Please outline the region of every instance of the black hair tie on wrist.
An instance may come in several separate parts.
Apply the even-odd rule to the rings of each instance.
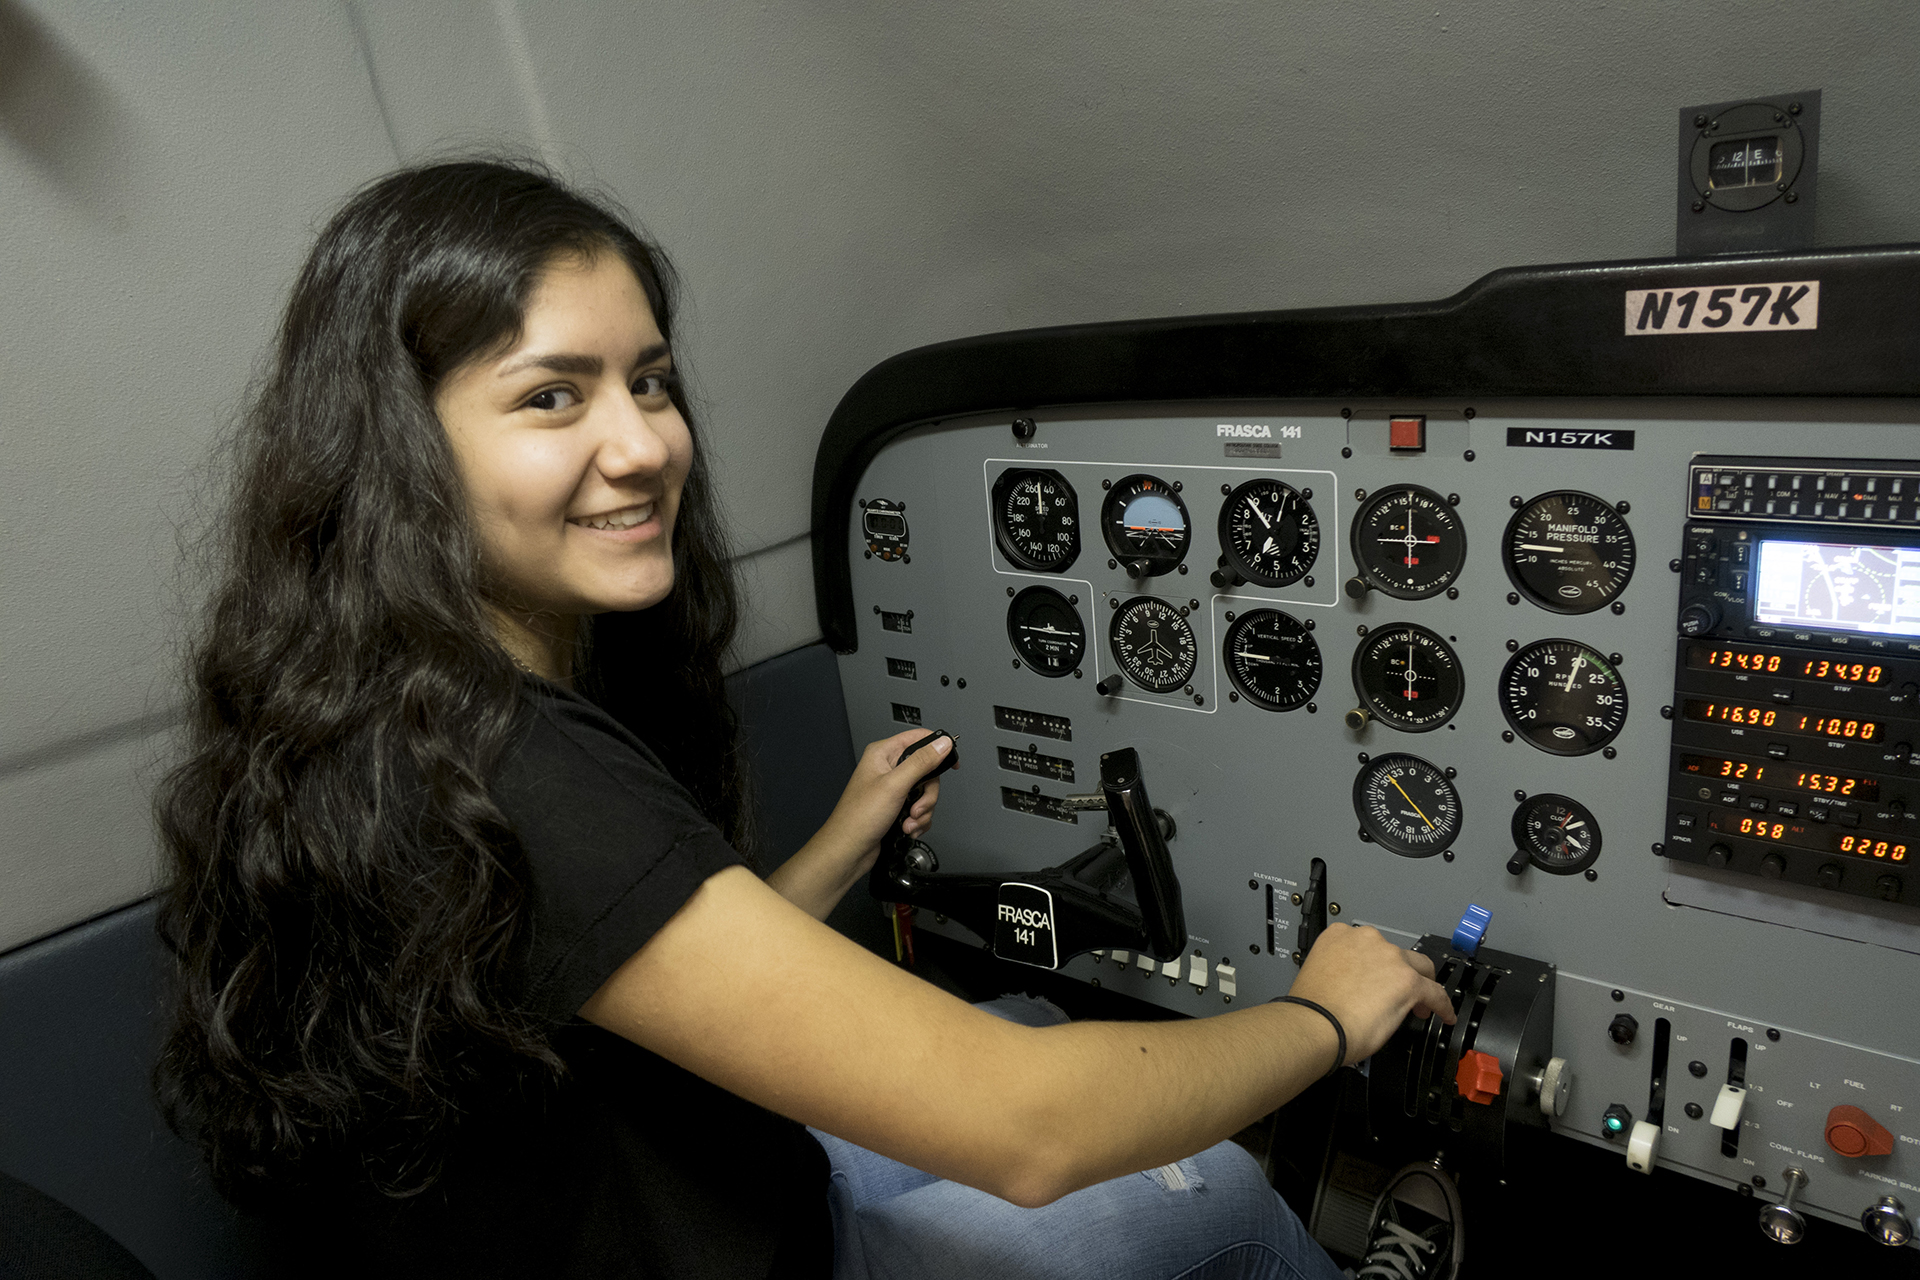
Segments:
[[[1314,1001],[1287,995],[1272,998],[1269,1003],[1289,1003],[1308,1008],[1326,1018],[1335,1032],[1338,1042],[1336,1058],[1332,1068],[1325,1075],[1330,1076],[1336,1072],[1344,1065],[1347,1052],[1347,1039],[1343,1026],[1331,1011]]]

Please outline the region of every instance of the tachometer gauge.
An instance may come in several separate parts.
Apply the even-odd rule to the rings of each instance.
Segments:
[[[1570,490],[1544,493],[1521,506],[1509,522],[1502,546],[1502,559],[1510,579],[1518,590],[1539,606],[1558,613],[1577,614],[1595,611],[1617,598],[1631,578],[1635,564],[1635,542],[1626,521],[1612,505],[1589,494]]]
[[[1287,711],[1305,704],[1316,693],[1322,674],[1321,653],[1310,632],[1295,618],[1279,610],[1257,609],[1238,615],[1227,628],[1223,648],[1223,664],[1233,685],[1247,701],[1270,711]]]
[[[1466,533],[1456,511],[1444,496],[1415,484],[1384,487],[1368,496],[1355,514],[1350,537],[1359,573],[1347,585],[1347,594],[1359,599],[1371,588],[1398,599],[1425,599],[1446,590],[1458,578],[1467,553]]]
[[[1362,705],[1361,712],[1350,714],[1348,723],[1357,729],[1372,717],[1404,732],[1427,732],[1443,726],[1462,705],[1463,679],[1459,659],[1445,639],[1427,628],[1409,623],[1393,623],[1369,631],[1356,649],[1352,663],[1352,679]]]
[[[1572,875],[1584,871],[1596,860],[1601,848],[1601,833],[1596,820],[1585,806],[1563,795],[1544,793],[1527,798],[1517,807],[1512,820],[1512,836],[1518,850],[1536,867],[1551,874]]]
[[[1353,805],[1364,835],[1394,853],[1412,857],[1429,857],[1452,846],[1461,829],[1462,807],[1458,792],[1443,770],[1420,757],[1395,752],[1373,758],[1361,768],[1353,787]]]
[[[1073,564],[1080,550],[1077,497],[1069,481],[1053,470],[1009,469],[996,480],[992,490],[993,524],[996,543],[1007,560],[1020,568],[1041,572],[1062,572]]]
[[[1157,694],[1181,690],[1191,678],[1197,664],[1197,642],[1183,611],[1163,600],[1142,596],[1124,603],[1113,615],[1109,634],[1113,656],[1125,675],[1139,686]]]
[[[1245,482],[1228,493],[1218,516],[1218,536],[1229,567],[1241,580],[1267,587],[1287,586],[1304,576],[1314,565],[1320,543],[1320,527],[1311,504],[1298,490],[1277,480],[1261,478]]]
[[[1611,663],[1594,649],[1570,639],[1549,639],[1533,643],[1518,651],[1504,669],[1498,686],[1502,711],[1515,732],[1535,747],[1552,754],[1568,756],[1587,754],[1607,746],[1623,728],[1628,708],[1626,687]]]
[[[1029,669],[1043,676],[1058,677],[1067,675],[1079,666],[1085,650],[1085,630],[1077,611],[1066,597],[1049,587],[1032,586],[1019,593],[1009,604],[1006,623],[1009,640]]]
[[[1191,537],[1189,516],[1178,491],[1166,481],[1151,475],[1135,474],[1114,483],[1102,507],[1102,526],[1106,542],[1119,564],[1135,579],[1171,573],[1185,557]]]

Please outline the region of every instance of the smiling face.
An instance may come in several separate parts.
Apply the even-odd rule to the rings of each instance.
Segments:
[[[672,531],[693,450],[689,428],[670,396],[672,359],[638,279],[620,255],[609,251],[587,258],[562,257],[543,271],[530,297],[521,333],[510,347],[454,370],[439,387],[434,405],[451,443],[483,552],[487,582],[503,626],[528,631],[542,652],[558,651],[579,615],[643,609],[664,600],[674,586]],[[510,652],[546,674],[556,674],[530,655],[526,636],[502,633]]]

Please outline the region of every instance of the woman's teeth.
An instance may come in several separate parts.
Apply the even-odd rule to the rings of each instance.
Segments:
[[[592,529],[609,531],[629,529],[643,523],[653,515],[653,504],[647,504],[577,521],[583,525]]]

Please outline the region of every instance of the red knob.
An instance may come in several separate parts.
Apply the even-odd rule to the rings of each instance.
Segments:
[[[1462,1055],[1456,1074],[1456,1088],[1460,1095],[1475,1103],[1489,1104],[1500,1094],[1504,1079],[1498,1060],[1494,1056],[1473,1049]]]
[[[1893,1135],[1861,1108],[1851,1105],[1838,1105],[1829,1110],[1825,1130],[1825,1139],[1830,1148],[1843,1157],[1859,1157],[1889,1154],[1893,1148]]]

